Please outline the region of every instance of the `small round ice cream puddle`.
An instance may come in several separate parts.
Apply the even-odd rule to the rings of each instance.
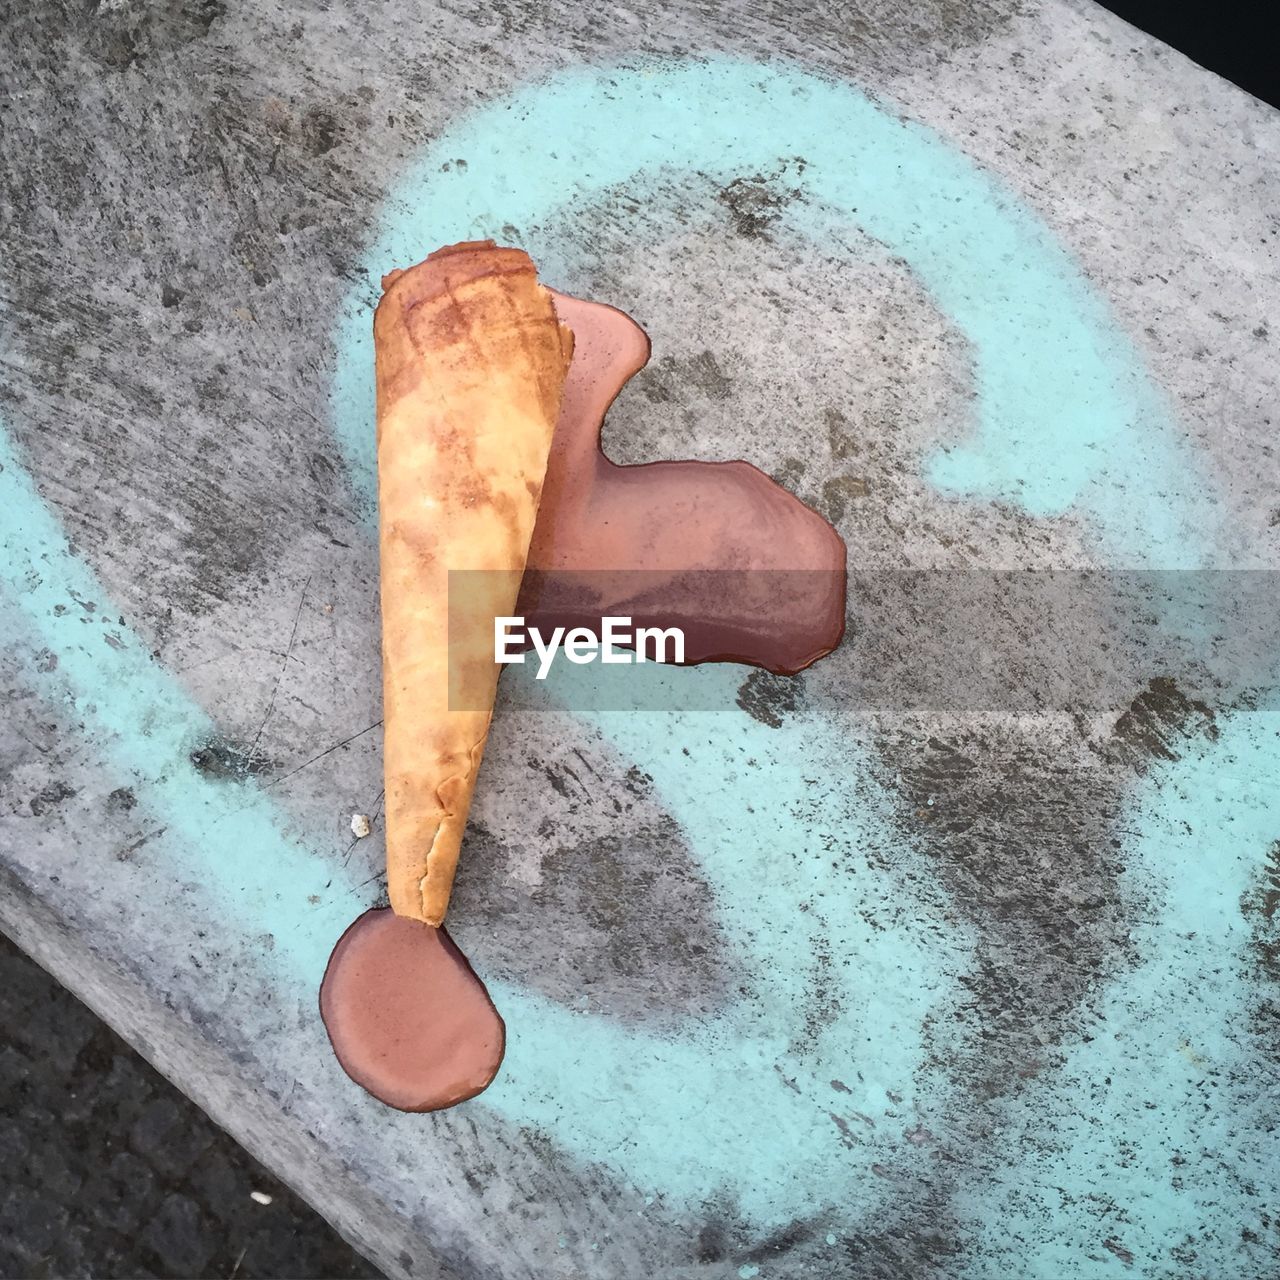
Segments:
[[[320,1012],[339,1063],[352,1079],[381,1102],[405,1111],[422,1112],[448,1107],[477,1095],[491,1083],[503,1059],[506,1027],[483,984],[445,930],[399,916],[384,908],[366,911],[344,933],[332,952],[320,990]]]

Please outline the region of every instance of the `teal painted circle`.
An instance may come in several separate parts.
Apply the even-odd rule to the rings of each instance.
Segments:
[[[975,400],[969,435],[929,461],[926,476],[944,498],[1007,502],[1034,516],[1076,515],[1106,564],[1181,569],[1207,563],[1217,542],[1217,513],[1165,402],[1077,264],[1028,206],[934,133],[897,117],[855,89],[794,70],[719,59],[575,72],[527,89],[461,120],[433,145],[390,196],[370,258],[370,288],[352,296],[338,330],[334,421],[358,489],[373,499],[371,303],[381,274],[451,240],[510,237],[509,227],[557,226],[555,213],[660,172],[698,171],[724,182],[768,169],[799,153],[806,163],[793,180],[809,198],[792,213],[793,229],[820,240],[834,211],[901,256],[972,351]],[[493,1101],[515,1119],[533,1114],[571,1147],[650,1183],[692,1195],[722,1180],[761,1224],[812,1210],[838,1189],[849,1219],[867,1214],[869,1150],[817,1155],[799,1111],[771,1142],[743,1129],[742,1116],[765,1102],[735,1088],[716,1089],[726,1047],[693,1036],[674,1052],[644,1050],[610,1063],[632,1108],[595,1127],[568,1120],[559,1102],[573,1072],[547,1072],[552,1088],[534,1100],[520,1071]],[[1065,1139],[1058,1157],[1037,1170],[1010,1154],[1010,1176],[1037,1187],[1024,1213],[999,1212],[976,1187],[966,1199],[984,1250],[996,1254],[1033,1239],[1043,1274],[1075,1274],[1093,1223],[1087,1213],[1055,1213],[1038,1188],[1077,1177],[1096,1160],[1087,1131]],[[733,850],[715,846],[714,830],[744,794],[709,815],[693,796],[679,804],[680,770],[662,770],[663,744],[620,723],[600,726],[620,749],[666,777],[693,849],[730,903],[734,897]],[[968,951],[968,940],[940,928],[925,942],[906,933],[890,939],[877,959],[903,958],[901,988],[914,993],[918,1013],[939,1004]],[[1130,985],[1161,984],[1190,998],[1199,980],[1164,925],[1155,926],[1143,965],[1108,990],[1121,1003]],[[831,829],[872,845],[894,838],[881,798],[852,819],[828,813]],[[1178,874],[1162,843],[1139,836],[1134,859],[1161,879]],[[648,1125],[690,1079],[709,1104],[701,1111],[675,1106],[675,1127]],[[1067,1078],[1044,1087],[1044,1100],[1070,1118],[1088,1112]],[[782,779],[830,731],[819,723],[769,770]],[[576,247],[526,234],[522,243],[543,264],[571,261]],[[947,1105],[946,1087],[919,1074],[913,1106],[935,1114]],[[1140,794],[1132,816],[1149,831],[1166,831],[1157,799]],[[1214,1035],[1234,997],[1196,1004],[1203,1033]],[[1147,1203],[1168,1204],[1157,1179],[1139,1171],[1125,1185]],[[1167,1214],[1153,1213],[1144,1239],[1155,1249],[1175,1224]],[[779,968],[783,983],[799,979],[804,942]],[[505,992],[514,1021],[537,1012],[520,992]],[[545,1071],[555,1054],[545,1045],[528,1059],[532,1076]],[[887,1072],[923,1061],[918,1040]],[[1138,1124],[1139,1142],[1161,1152],[1161,1134]],[[582,1065],[588,1075],[603,1064],[596,1044]],[[1253,863],[1242,848],[1233,887]],[[1245,1165],[1257,1162],[1246,1143],[1236,1151]],[[744,1028],[740,1043],[750,1058],[753,1033]],[[1211,903],[1229,899],[1201,884]]]
[[[1028,206],[935,133],[900,118],[851,86],[790,69],[716,59],[572,72],[516,93],[457,122],[432,144],[386,199],[379,232],[369,252],[368,288],[353,290],[337,332],[338,370],[334,385],[335,423],[356,487],[368,499],[374,494],[371,307],[384,271],[417,261],[439,244],[470,238],[510,238],[510,228],[556,227],[555,213],[657,172],[695,171],[726,181],[765,170],[800,154],[806,163],[789,181],[807,197],[792,209],[791,226],[822,241],[835,218],[846,218],[902,258],[971,349],[975,400],[970,434],[930,460],[926,474],[942,495],[1013,503],[1034,516],[1080,514],[1112,563],[1187,568],[1206,559],[1216,521],[1166,404],[1147,378],[1130,344],[1069,254]],[[544,263],[571,260],[576,246],[526,232],[525,248]]]
[[[922,1053],[919,1020],[948,1001],[972,947],[920,883],[904,883],[911,852],[888,874],[872,860],[896,837],[889,797],[869,781],[848,797],[812,791],[814,759],[866,777],[863,755],[820,720],[799,718],[775,734],[731,712],[690,714],[660,735],[637,722],[594,722],[621,754],[645,766],[717,884],[729,946],[761,973],[766,1002],[744,1001],[715,1025],[661,1035],[574,1013],[519,990],[499,993],[517,1031],[513,1057],[491,1103],[515,1121],[543,1126],[576,1153],[684,1202],[723,1190],[755,1227],[836,1203],[846,1221],[864,1220],[896,1186],[867,1173],[876,1150],[911,1175],[899,1120],[943,1113],[953,1099]],[[1037,220],[933,135],[892,118],[849,87],[735,62],[585,73],[530,90],[467,121],[440,142],[390,205],[375,270],[420,256],[424,244],[498,230],[503,222],[691,158],[727,174],[795,150],[798,129],[825,134],[806,149],[814,192],[830,205],[858,190],[873,199],[858,218],[875,236],[896,245],[973,343],[980,401],[968,450],[934,462],[934,478],[952,492],[1017,501],[1033,512],[1080,510],[1125,555],[1150,558],[1196,515],[1195,478],[1172,443],[1171,424],[1101,304]],[[1128,814],[1130,873],[1149,905],[1132,929],[1136,960],[1097,994],[1094,1031],[1043,1076],[951,1201],[977,1269],[998,1258],[1003,1273],[1094,1276],[1117,1255],[1098,1253],[1103,1224],[1148,1273],[1264,1274],[1280,1180],[1269,1134],[1277,1092],[1249,1037],[1264,985],[1249,976],[1250,939],[1240,905],[1267,871],[1280,766],[1275,712],[1225,720],[1216,743],[1138,787]],[[109,597],[74,553],[5,434],[0,433],[0,566],[6,639],[56,656],[28,677],[50,706],[70,707],[88,743],[158,824],[148,849],[196,882],[224,927],[278,939],[268,965],[307,1008],[330,946],[362,888],[260,788],[220,788],[188,766],[189,745],[215,726],[129,627],[87,629],[65,599]],[[341,325],[337,428],[368,490],[373,432],[367,297],[352,300]],[[826,1040],[798,1046],[768,1010],[803,1001],[815,939],[860,963],[838,992],[856,1008]],[[877,1122],[845,1142],[811,1105],[835,1062],[864,1072],[839,1103]],[[552,127],[570,139],[558,190],[529,191],[520,146],[542,161]],[[833,845],[862,870],[836,910],[816,911]],[[470,162],[437,192],[435,162],[466,147]],[[1035,376],[1075,406],[1036,416]],[[751,876],[763,869],[780,885],[762,922]],[[1055,292],[1049,308],[1012,287],[1019,272]],[[1079,380],[1051,381],[1063,351],[1079,362]],[[1088,454],[1037,472],[1040,450]],[[706,802],[705,779],[727,783],[722,814]],[[692,677],[715,683],[729,706],[732,678],[714,669]],[[971,236],[989,224],[998,261]],[[1074,344],[1058,350],[1042,334],[1063,333]],[[1018,324],[987,314],[1009,306]],[[888,1089],[907,1075],[914,1092]]]

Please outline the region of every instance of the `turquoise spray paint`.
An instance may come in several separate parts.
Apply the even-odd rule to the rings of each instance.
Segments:
[[[1202,563],[1215,518],[1159,395],[1142,372],[1131,345],[1050,230],[1010,192],[938,136],[896,116],[854,88],[789,69],[712,58],[705,62],[647,61],[629,68],[575,72],[518,93],[460,121],[432,146],[386,202],[380,232],[369,254],[369,288],[352,292],[337,333],[339,365],[334,387],[335,427],[359,492],[374,494],[372,341],[369,313],[382,274],[445,242],[504,235],[504,227],[560,226],[555,212],[658,171],[696,170],[724,181],[761,172],[800,153],[806,165],[787,179],[807,198],[792,208],[791,225],[824,243],[834,221],[856,225],[902,258],[972,349],[976,397],[971,437],[931,460],[928,477],[947,495],[1012,501],[1038,517],[1073,510],[1092,520],[1116,566],[1188,567]],[[556,284],[575,250],[549,231],[521,237],[547,280]]]
[[[723,180],[750,175],[800,153],[806,166],[789,178],[808,197],[790,216],[796,231],[820,239],[833,223],[848,219],[902,257],[973,351],[975,403],[971,437],[930,460],[926,474],[944,495],[1009,501],[1033,516],[1080,515],[1110,567],[1190,568],[1212,563],[1218,515],[1160,394],[1076,265],[1040,221],[999,184],[929,131],[895,118],[854,89],[789,70],[715,60],[584,72],[530,88],[461,122],[433,146],[390,201],[371,258],[373,283],[387,268],[420,258],[425,248],[457,239],[503,235],[503,227],[562,226],[555,212],[661,169],[695,169]],[[1187,1035],[1197,1042],[1222,1042],[1231,1009],[1247,999],[1238,940],[1239,897],[1265,846],[1261,833],[1192,824],[1230,838],[1224,868],[1206,875],[1185,845],[1163,838],[1164,787],[1146,783],[1135,798],[1132,880],[1190,888],[1207,913],[1200,948],[1222,948],[1226,977],[1205,986],[1206,955],[1196,955],[1159,915],[1141,937],[1143,962],[1113,986],[1111,1000],[1122,1002],[1136,991],[1160,989],[1188,1012]],[[1209,1212],[1195,1195],[1171,1195],[1170,1176],[1155,1154],[1170,1146],[1169,1118],[1127,1106],[1112,1112],[1104,1131],[1141,1134],[1150,1158],[1138,1171],[1111,1172],[1117,1194],[1155,1207],[1133,1244],[1159,1258],[1158,1242],[1174,1238],[1181,1217]],[[974,1196],[973,1223],[988,1249],[1039,1238],[1041,1274],[1097,1265],[1096,1218],[1086,1209],[1020,1213]],[[372,366],[367,308],[354,298],[340,327],[334,418],[356,481],[371,496]],[[1113,1046],[1097,1039],[1072,1051],[1078,1073],[1062,1072],[1033,1097],[1031,1116],[1050,1104],[1063,1119],[1090,1115],[1089,1082],[1107,1077]],[[1244,754],[1266,798],[1278,763],[1257,720],[1243,716],[1231,725],[1204,770],[1233,769],[1230,743],[1264,744]],[[1057,1160],[1010,1166],[1009,1179],[1105,1179],[1086,1142],[1066,1141]],[[1141,1051],[1120,1058],[1136,1089],[1146,1073],[1166,1067],[1166,1046],[1141,1042],[1151,1028],[1130,1034]],[[523,242],[553,282],[574,248],[530,233]],[[1267,1187],[1280,1181],[1242,1127],[1230,1155]],[[1258,797],[1240,798],[1255,820],[1268,810]],[[1185,635],[1198,635],[1194,618],[1168,620]],[[1176,1062],[1168,1108],[1179,1110]],[[1120,1255],[1102,1250],[1101,1265],[1121,1266]],[[1242,1201],[1232,1207],[1243,1221],[1252,1210]]]
[[[761,975],[767,998],[728,1010],[718,1023],[662,1038],[571,1013],[524,991],[495,991],[515,1031],[508,1068],[485,1102],[517,1122],[542,1124],[570,1149],[682,1201],[722,1186],[761,1228],[838,1200],[854,1225],[880,1199],[865,1171],[877,1154],[904,1158],[890,1088],[914,1118],[954,1102],[921,1065],[919,1019],[948,1000],[952,975],[964,971],[969,939],[941,927],[941,903],[914,903],[920,928],[902,925],[901,896],[921,892],[885,796],[868,780],[849,797],[814,791],[804,779],[816,751],[853,778],[868,776],[862,751],[814,720],[771,732],[729,709],[656,724],[598,713],[592,723],[653,777],[716,889],[720,922],[734,950]],[[970,439],[931,461],[929,475],[945,494],[1016,502],[1035,516],[1073,510],[1087,517],[1115,564],[1198,564],[1213,550],[1212,521],[1160,401],[1074,264],[1032,214],[940,139],[889,114],[852,88],[753,64],[710,62],[573,74],[474,115],[434,146],[388,206],[372,273],[419,258],[425,246],[531,223],[563,204],[661,167],[694,167],[736,177],[803,150],[811,207],[796,214],[799,230],[820,235],[824,218],[857,208],[859,225],[903,256],[973,349],[977,403]],[[56,609],[70,591],[103,599],[6,446],[0,480],[3,583],[27,630],[60,657],[57,671],[34,675],[53,704],[69,698],[100,753],[141,780],[144,803],[179,836],[163,843],[177,867],[198,856],[198,875],[241,929],[276,933],[292,981],[310,991],[342,922],[304,902],[316,882],[344,878],[252,787],[237,792],[254,844],[222,793],[185,765],[189,747],[210,729],[205,716],[123,627],[109,646]],[[1280,751],[1267,722],[1241,716],[1211,752],[1135,798],[1132,873],[1165,890],[1166,901],[1135,929],[1142,963],[1103,992],[1098,1019],[1106,1026],[1134,1003],[1166,1001],[1191,1054],[1225,1059],[1247,1053],[1237,1023],[1250,992],[1242,977],[1237,897],[1259,859]],[[1172,1190],[1162,1161],[1171,1145],[1201,1142],[1205,1125],[1185,1107],[1188,1075],[1148,1025],[1118,1057],[1101,1037],[1079,1047],[1030,1104],[1056,1119],[1059,1136],[1043,1159],[1020,1159],[1011,1129],[1007,1181],[974,1192],[967,1205],[983,1254],[1024,1251],[1039,1275],[1070,1274],[1098,1221],[1064,1197],[1042,1213],[1053,1187],[1108,1178],[1116,1194],[1144,1204],[1139,1246],[1154,1258],[1194,1218],[1221,1258],[1230,1257],[1229,1225],[1248,1208],[1231,1187],[1214,1204]],[[353,298],[340,326],[335,422],[358,486],[372,494],[372,369],[367,300]],[[809,1059],[795,1057],[781,1006],[803,995],[805,963],[818,934],[859,963],[840,981],[847,1014]],[[864,1075],[857,1108],[881,1118],[880,1135],[848,1150],[820,1117],[821,1078],[854,1068]],[[1233,1098],[1214,1136],[1223,1160],[1275,1196],[1275,1170],[1258,1161],[1248,1098]],[[851,857],[890,853],[890,872],[870,866],[843,891],[838,913],[812,910],[828,886],[822,858],[833,835]],[[764,930],[747,884],[770,845],[792,849]],[[1135,1133],[1143,1159],[1099,1170],[1096,1144],[1109,1133]],[[1197,871],[1180,822],[1224,854],[1219,872]],[[1154,1076],[1171,1108],[1155,1123],[1132,1108]],[[1185,919],[1197,921],[1219,963],[1215,983],[1202,982],[1211,954],[1185,946]],[[647,668],[649,678],[723,681],[727,708],[735,685],[720,670],[674,673]],[[1106,1108],[1092,1104],[1092,1084],[1108,1069],[1118,1081]],[[858,928],[854,906],[892,922],[886,931]],[[751,803],[765,777],[776,800],[764,814]],[[551,267],[571,247],[528,244]],[[744,1116],[777,1117],[767,1142]],[[704,801],[720,785],[727,799],[718,811]],[[800,1095],[781,1082],[778,1064],[800,1082]],[[600,1078],[618,1081],[605,1097],[590,1090]],[[676,760],[672,743],[683,739],[692,756]],[[999,1192],[1029,1186],[1024,1203]],[[892,975],[877,990],[865,975]],[[1105,1250],[1096,1267],[1120,1264]]]
[[[1280,835],[1280,709],[1272,705],[1220,721],[1220,738],[1200,754],[1191,754],[1137,786],[1122,826],[1130,832],[1124,888],[1143,906],[1130,934],[1140,962],[1099,991],[1096,1013],[1061,1065],[1012,1108],[1001,1144],[1007,1160],[989,1182],[962,1187],[957,1206],[973,1225],[976,1275],[1021,1274],[1065,1279],[1106,1275],[1267,1276],[1273,1274],[1280,1234],[1275,1215],[1280,1175],[1274,1128],[1280,1097],[1280,1076],[1260,1055],[1252,1022],[1266,988],[1250,980],[1250,933],[1240,902],[1246,894],[1257,902],[1267,851]],[[1104,1240],[1133,1255],[1132,1268]]]
[[[861,750],[814,719],[770,731],[734,706],[740,672],[725,667],[682,671],[647,665],[629,670],[655,686],[646,696],[676,706],[675,685],[683,681],[718,688],[725,711],[636,715],[600,711],[595,718],[623,758],[649,773],[716,890],[720,924],[761,993],[673,1036],[582,1015],[526,991],[491,985],[510,1030],[507,1061],[482,1103],[518,1124],[538,1124],[579,1154],[680,1202],[695,1202],[710,1189],[726,1189],[750,1219],[766,1227],[838,1197],[844,1212],[868,1212],[886,1193],[886,1185],[866,1172],[874,1162],[922,1158],[901,1135],[919,1119],[922,1020],[949,992],[952,974],[963,965],[964,937],[943,935],[940,903],[920,896],[906,916],[893,903],[927,875],[889,826],[887,801],[869,781],[854,796],[816,792],[810,780],[816,770],[854,779],[866,773]],[[110,766],[129,773],[141,800],[169,834],[153,843],[179,868],[189,864],[210,900],[238,930],[275,936],[274,960],[305,1002],[317,987],[328,953],[361,901],[354,877],[291,828],[268,794],[248,783],[233,790],[204,780],[187,756],[213,726],[125,627],[87,631],[67,605],[71,592],[100,601],[105,594],[76,557],[6,441],[0,460],[0,526],[4,588],[22,612],[26,635],[58,656],[56,669],[35,675],[51,704],[69,704]],[[805,988],[818,935],[834,955],[857,960],[832,979],[844,1016],[812,1044],[803,1033]],[[570,671],[539,682],[517,667],[524,699],[556,707],[581,694]],[[829,1114],[846,1106],[880,1122],[852,1148]],[[851,857],[863,868],[828,908],[829,866],[835,857]],[[847,1078],[857,1091],[843,1100],[832,1094],[831,1077]],[[757,891],[762,879],[772,886],[765,904]]]

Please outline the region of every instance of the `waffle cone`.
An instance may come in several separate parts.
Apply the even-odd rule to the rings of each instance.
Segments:
[[[498,669],[493,658],[493,618],[513,613],[531,539],[573,343],[527,253],[485,241],[442,248],[415,267],[386,276],[375,319],[384,701],[385,819],[389,900],[394,912],[439,926],[445,915],[492,712]],[[449,607],[450,571],[486,570],[468,578],[464,606]]]

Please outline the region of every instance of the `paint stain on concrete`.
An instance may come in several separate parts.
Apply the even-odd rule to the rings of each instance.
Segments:
[[[857,454],[859,450],[858,443],[852,431],[850,422],[845,415],[838,407],[828,406],[823,410],[822,417],[832,458],[838,461]]]
[[[866,497],[870,491],[869,483],[863,478],[855,475],[846,474],[833,477],[825,481],[822,487],[818,508],[823,515],[834,524],[841,520],[854,503]]]
[[[948,1056],[948,1070],[963,1080],[966,1092],[980,1103],[1023,1090],[1038,1073],[1046,1052],[1044,1038],[1058,1039],[1081,1019],[1094,975],[1121,970],[1128,962],[1127,922],[1132,906],[1118,887],[1121,862],[1110,837],[1123,803],[1123,790],[1113,771],[1090,758],[1061,757],[1057,746],[1024,736],[1016,730],[970,729],[918,743],[889,734],[881,746],[887,761],[902,777],[903,829],[923,844],[954,906],[977,930],[978,941],[970,972],[959,979],[968,993],[960,1016],[977,1030],[969,1053]]]
[[[1271,844],[1254,884],[1241,898],[1241,911],[1249,925],[1251,933],[1248,956],[1259,982],[1259,991],[1251,1015],[1252,1026],[1259,1044],[1272,1061],[1280,1064],[1280,839]]]
[[[712,1220],[703,1224],[699,1230],[694,1242],[693,1254],[695,1261],[702,1263],[713,1263],[722,1261],[728,1257],[730,1248],[726,1226],[722,1221]]]
[[[736,1260],[745,1265],[776,1261],[808,1243],[818,1230],[816,1221],[812,1219],[796,1219],[738,1254]]]

